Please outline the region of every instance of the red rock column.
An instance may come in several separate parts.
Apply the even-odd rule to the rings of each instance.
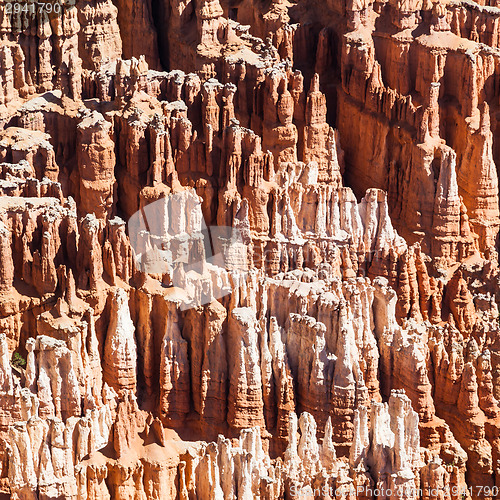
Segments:
[[[115,162],[114,143],[111,137],[112,131],[112,126],[99,112],[93,112],[81,121],[77,128],[77,157],[80,176],[80,197],[79,208],[82,213],[94,213],[97,218],[108,218],[111,214],[113,207],[113,192],[115,180],[114,174]]]

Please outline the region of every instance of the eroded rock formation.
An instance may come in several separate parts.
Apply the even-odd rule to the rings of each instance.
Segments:
[[[87,0],[62,4],[0,3],[0,492],[14,499],[211,499],[351,498],[423,499],[494,498],[500,483],[500,376],[498,231],[500,227],[498,179],[499,145],[499,6],[472,2],[180,0]]]

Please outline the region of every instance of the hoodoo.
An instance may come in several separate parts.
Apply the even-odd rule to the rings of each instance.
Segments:
[[[360,0],[108,0],[48,1],[0,0],[0,497],[22,500],[49,499],[276,500],[281,499],[492,500],[500,495],[500,354],[498,233],[500,229],[498,165],[500,161],[500,4],[492,0]]]

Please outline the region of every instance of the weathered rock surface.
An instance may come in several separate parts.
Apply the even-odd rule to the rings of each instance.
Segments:
[[[500,377],[498,232],[500,228],[498,177],[500,8],[492,2],[383,2],[211,0],[86,0],[61,4],[0,3],[0,493],[15,499],[207,499],[352,498],[423,499],[493,498],[500,483]]]

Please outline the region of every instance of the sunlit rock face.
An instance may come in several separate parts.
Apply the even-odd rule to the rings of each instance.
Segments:
[[[58,4],[2,3],[0,15],[0,495],[20,500],[51,499],[334,499],[495,499],[500,485],[500,374],[498,233],[500,226],[498,181],[499,143],[499,7],[493,2],[422,2],[311,0],[257,2],[253,0],[88,0]]]

